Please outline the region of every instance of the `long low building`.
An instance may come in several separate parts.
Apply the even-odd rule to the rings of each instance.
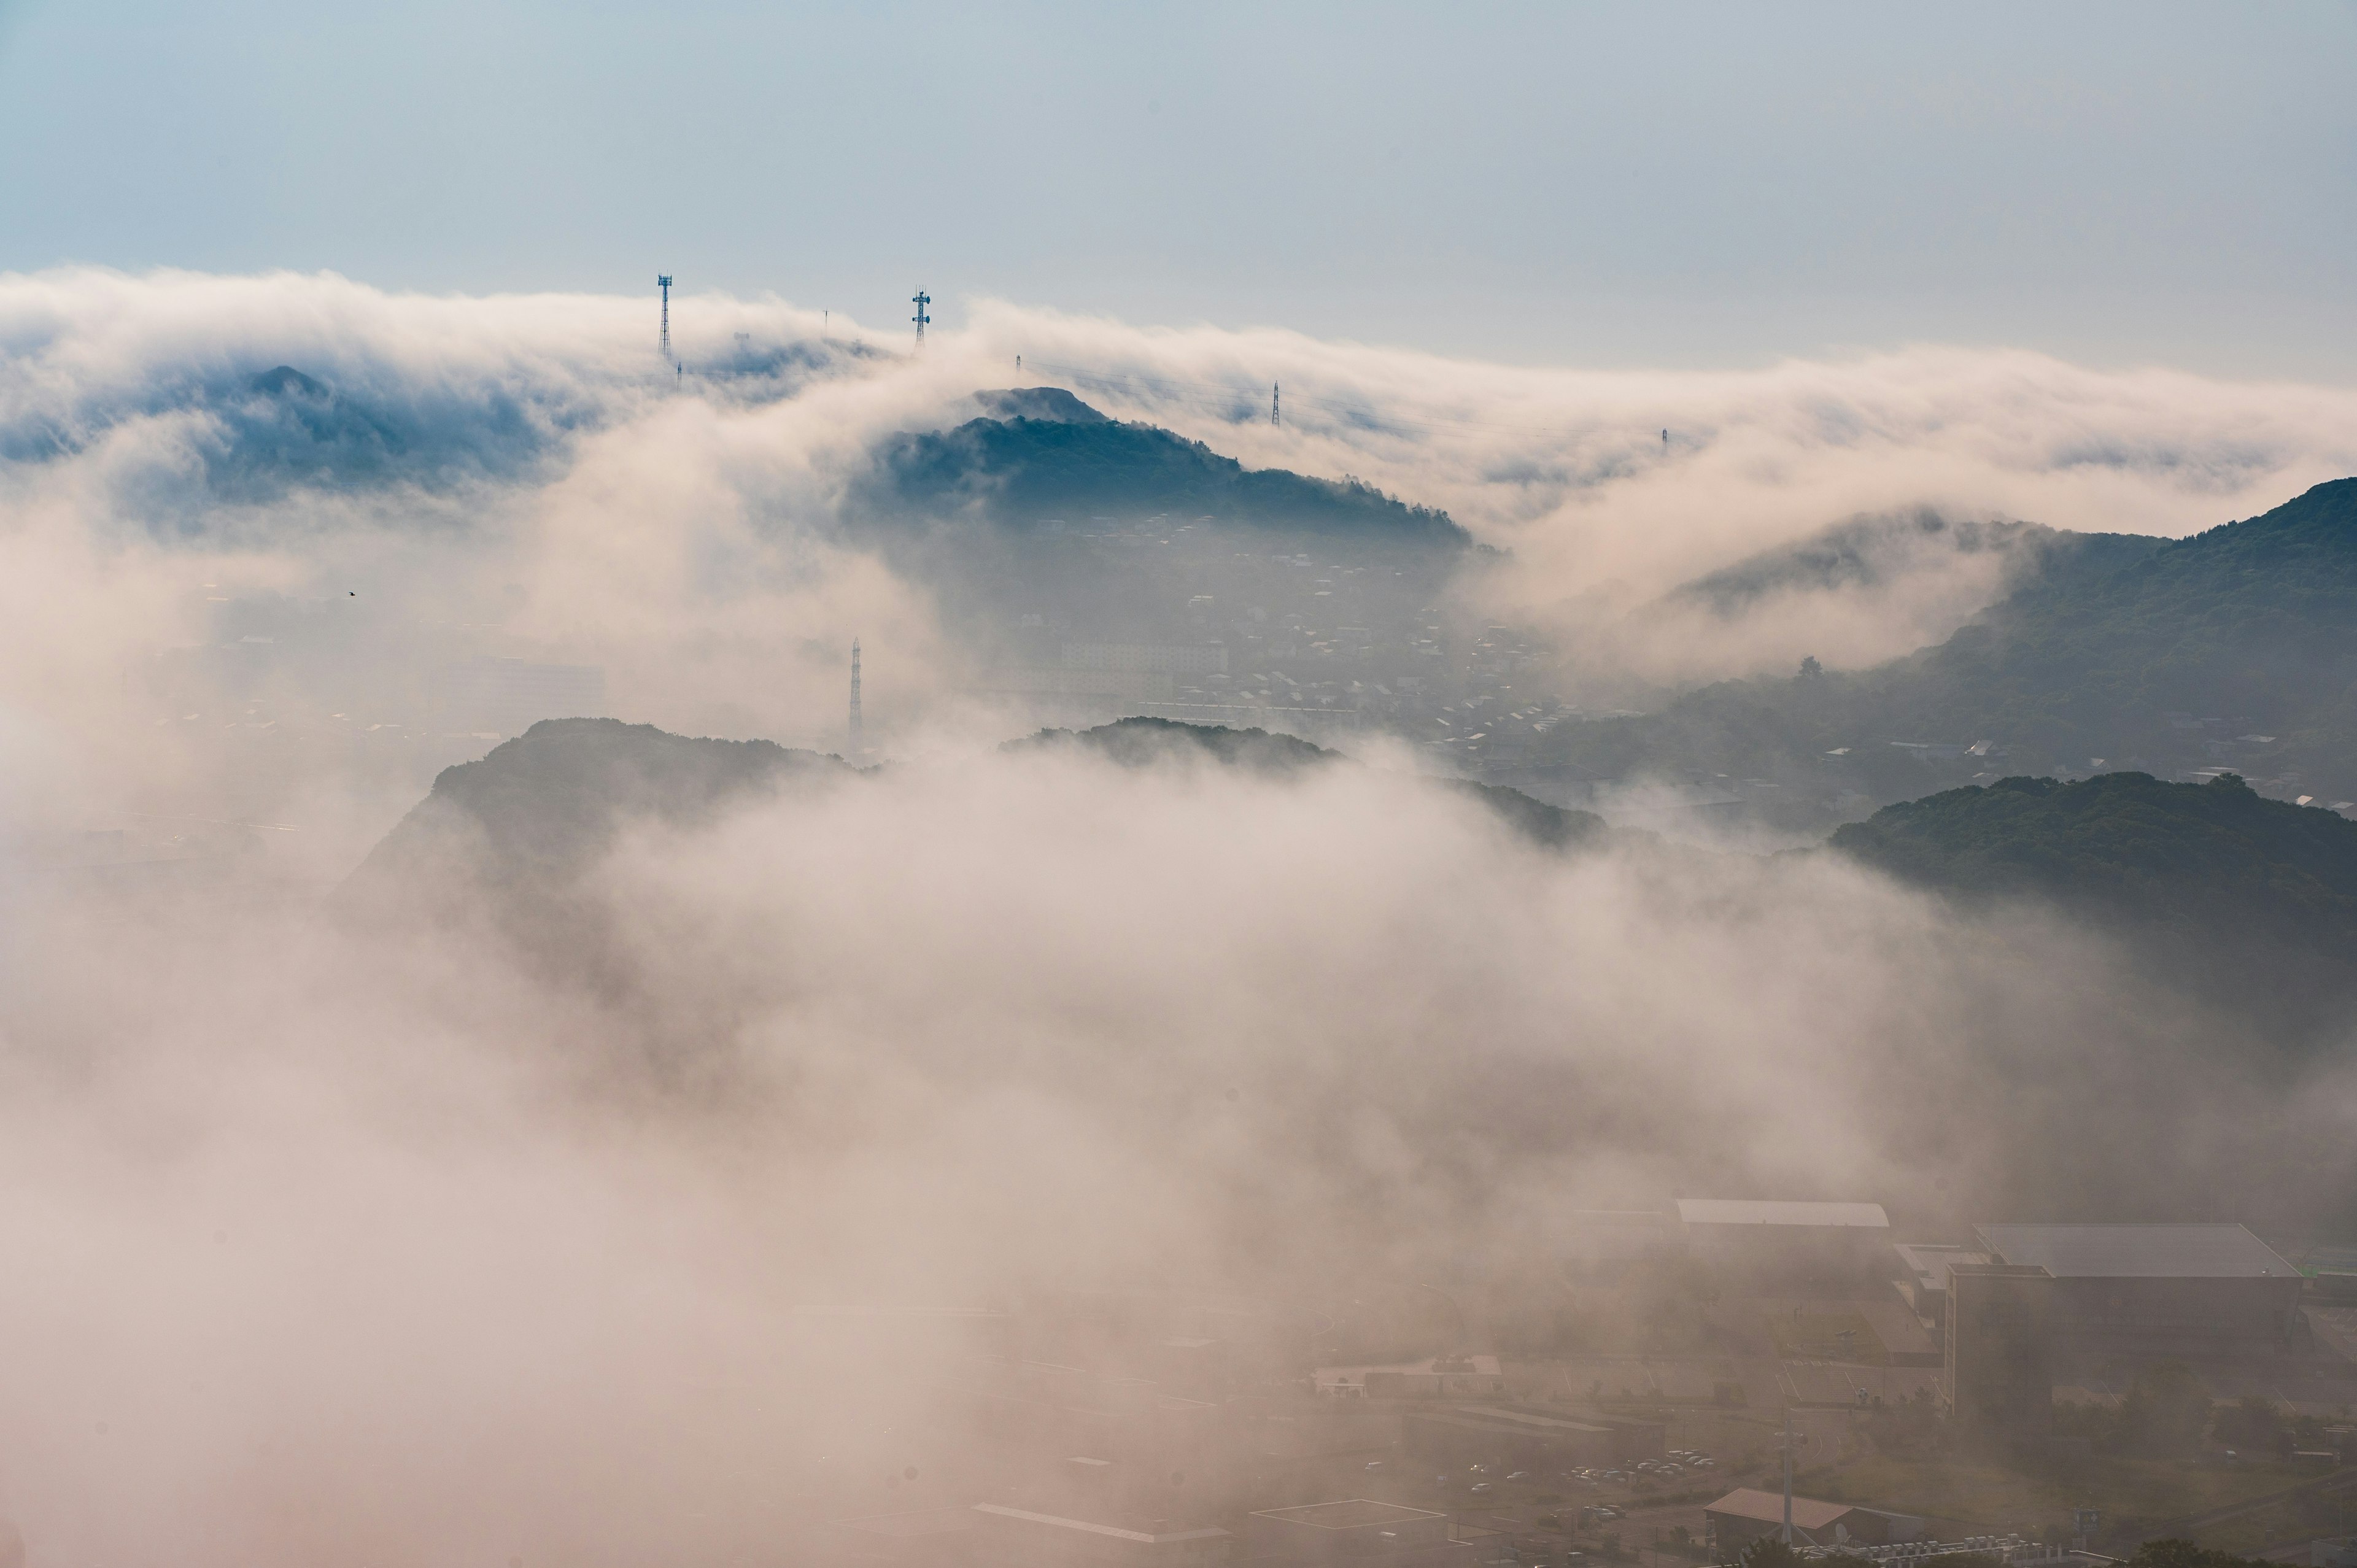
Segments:
[[[1879,1205],[1867,1202],[1700,1198],[1678,1198],[1675,1210],[1693,1255],[1755,1288],[1863,1284],[1873,1281],[1879,1289],[1889,1231],[1888,1215]]]
[[[1833,1547],[1851,1543],[1867,1546],[1882,1546],[1918,1540],[1926,1527],[1924,1519],[1799,1496],[1791,1500],[1794,1546]],[[1730,1561],[1751,1542],[1764,1536],[1781,1534],[1785,1503],[1782,1494],[1756,1488],[1738,1488],[1706,1507],[1704,1515],[1720,1562]]]
[[[2056,1336],[2082,1341],[2161,1341],[2266,1348],[2286,1345],[2298,1328],[2302,1277],[2296,1268],[2243,1225],[2231,1223],[2081,1224],[1988,1223],[1975,1228],[1984,1251],[2007,1265],[2043,1268],[2051,1277],[2050,1326]]]

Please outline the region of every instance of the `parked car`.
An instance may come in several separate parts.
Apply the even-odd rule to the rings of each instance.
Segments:
[[[1383,1466],[1383,1461],[1369,1461],[1364,1467],[1367,1471],[1373,1471],[1380,1470]]]
[[[1517,1481],[1528,1479],[1528,1472],[1520,1470],[1510,1473],[1505,1478],[1509,1481]]]
[[[1491,1484],[1487,1482],[1475,1483],[1469,1489],[1473,1494],[1482,1494],[1490,1492],[1492,1488]]]

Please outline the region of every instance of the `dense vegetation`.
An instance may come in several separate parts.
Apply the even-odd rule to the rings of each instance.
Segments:
[[[2009,771],[2065,772],[2132,767],[2170,772],[2223,762],[2285,792],[2357,799],[2357,478],[2324,484],[2265,515],[2166,543],[2092,536],[2046,557],[2018,588],[1943,644],[1865,671],[1723,683],[1691,693],[1658,714],[1558,727],[1548,735],[1542,761],[1603,778],[1651,773],[1766,779],[1790,788],[1898,800],[1940,780],[1902,742],[1986,743]]]
[[[1971,898],[2032,895],[2157,948],[2176,973],[2247,1004],[2320,1021],[2357,990],[2357,824],[2334,812],[2264,799],[2231,773],[2201,785],[2166,783],[2141,773],[2119,773],[2064,784],[2050,779],[2013,778],[1885,808],[1867,822],[1842,826],[1831,839],[1834,849],[1912,882]]]
[[[1312,534],[1340,534],[1461,548],[1469,537],[1442,511],[1402,502],[1354,479],[1327,480],[1275,469],[1252,470],[1202,445],[1149,424],[1110,421],[1073,398],[1053,404],[1037,396],[1059,389],[1030,389],[1023,403],[1006,403],[1012,394],[985,394],[986,407],[1049,413],[977,418],[949,431],[906,434],[887,444],[865,501],[872,509],[939,516],[971,510],[1005,525],[1031,526],[1060,519],[1082,527],[1097,517],[1139,518],[1157,514],[1279,528]]]

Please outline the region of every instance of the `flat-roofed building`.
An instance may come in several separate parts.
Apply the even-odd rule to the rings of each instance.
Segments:
[[[1398,1504],[1358,1498],[1256,1511],[1246,1519],[1243,1549],[1248,1561],[1275,1568],[1312,1568],[1342,1562],[1394,1564],[1399,1568],[1417,1568],[1470,1561],[1473,1548],[1454,1540],[1448,1515]]]
[[[1984,1249],[2007,1263],[2041,1268],[2053,1277],[2051,1326],[2055,1334],[2078,1342],[2138,1341],[2218,1347],[2278,1348],[2290,1340],[2299,1326],[2298,1306],[2303,1283],[2298,1271],[2245,1227],[2233,1223],[2072,1224],[1987,1223],[1975,1228]]]
[[[1919,1316],[1935,1326],[1945,1327],[1950,1286],[1950,1270],[1958,1263],[1986,1263],[1992,1260],[1987,1252],[1954,1245],[1910,1243],[1895,1245],[1893,1250],[1907,1273],[1901,1283],[1903,1293]]]
[[[2051,1322],[2056,1281],[2042,1267],[2000,1262],[1951,1264],[1946,1344],[1947,1380],[1954,1420],[1965,1431],[2007,1436],[2035,1436],[2050,1430],[2052,1417]]]
[[[1794,1546],[1830,1548],[1848,1542],[1876,1547],[1910,1541],[1921,1537],[1927,1522],[1921,1518],[1796,1496],[1791,1500]],[[1705,1507],[1705,1518],[1720,1562],[1731,1562],[1749,1543],[1764,1536],[1781,1536],[1784,1516],[1783,1494],[1757,1488],[1737,1488]]]
[[[1691,1253],[1755,1288],[1868,1284],[1886,1290],[1889,1218],[1878,1203],[1796,1200],[1681,1198],[1675,1206]]]
[[[1089,1568],[1097,1564],[1134,1564],[1140,1568],[1184,1568],[1226,1562],[1232,1551],[1231,1532],[1215,1527],[1172,1529],[1157,1522],[1143,1529],[1076,1519],[985,1502],[973,1508],[981,1523],[973,1537],[974,1560],[1014,1568]]]

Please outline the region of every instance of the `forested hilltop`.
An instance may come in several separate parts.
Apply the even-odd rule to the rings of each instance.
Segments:
[[[2074,775],[2126,768],[2174,776],[2206,768],[2233,768],[2265,794],[2357,800],[2357,478],[2329,482],[2264,515],[2150,547],[2113,540],[2064,556],[2061,569],[2038,572],[1943,644],[1860,672],[1805,670],[1793,678],[1727,682],[1695,691],[1657,714],[1561,726],[1550,733],[1534,763],[1599,779],[1653,773],[1759,779],[1829,795],[1849,791],[1880,802],[1917,796],[1943,775],[1927,763],[1951,762],[1985,781],[2009,773]]]
[[[1978,904],[2023,896],[2045,900],[2152,953],[2176,979],[2299,1029],[2332,1026],[2346,1016],[2357,993],[2357,823],[2330,811],[2264,799],[2231,773],[2203,784],[2167,783],[2142,773],[2114,773],[2073,782],[2018,776],[1882,809],[1867,822],[1844,825],[1830,839],[1834,850],[1909,881]]]

